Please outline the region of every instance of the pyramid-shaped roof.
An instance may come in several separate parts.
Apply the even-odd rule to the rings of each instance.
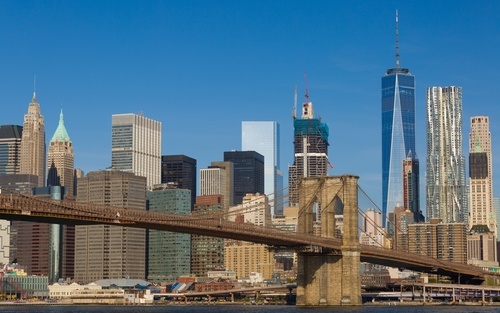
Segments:
[[[63,115],[62,108],[61,110],[59,124],[51,140],[51,142],[56,141],[67,141],[71,142],[71,141],[64,125]]]

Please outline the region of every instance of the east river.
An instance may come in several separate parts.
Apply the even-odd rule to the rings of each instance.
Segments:
[[[500,312],[500,306],[458,306],[454,305],[438,306],[403,306],[397,305],[389,306],[378,306],[340,307],[316,308],[308,308],[292,306],[248,305],[216,305],[194,306],[190,305],[182,306],[175,306],[171,305],[163,306],[78,306],[50,305],[14,305],[0,306],[0,313],[18,313],[22,312],[43,313],[64,313],[68,312],[73,313],[131,313],[135,312],[146,313],[158,313],[162,312],[175,313],[251,313],[255,312],[262,313],[315,313],[338,312],[369,313],[414,313],[421,312],[428,313],[432,312],[455,313],[487,313]]]

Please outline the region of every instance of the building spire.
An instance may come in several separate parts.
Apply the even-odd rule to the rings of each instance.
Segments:
[[[398,68],[400,67],[399,56],[400,56],[399,51],[399,38],[398,15],[398,10],[396,10],[396,22],[395,26],[396,42],[396,51],[395,55],[396,63],[396,68]]]
[[[33,100],[36,100],[36,74],[34,74],[34,89],[33,96]]]

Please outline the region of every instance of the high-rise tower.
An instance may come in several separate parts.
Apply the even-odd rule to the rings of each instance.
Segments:
[[[461,87],[450,86],[452,87],[435,87],[427,88],[427,147],[426,182],[426,206],[427,212],[426,217],[428,221],[434,218],[441,219],[445,224],[454,222],[461,223],[467,222],[467,200],[465,174],[465,159],[462,153],[462,91]]]
[[[161,122],[140,115],[132,114],[114,114],[112,117],[112,158],[111,162],[112,168],[119,170],[133,173],[147,178],[147,187],[151,190],[153,186],[161,182]]]
[[[197,175],[197,163],[195,159],[184,155],[163,155],[161,158],[161,184],[174,184],[176,188],[183,189],[187,189],[191,191],[191,210],[193,209],[196,197]]]
[[[18,125],[0,125],[0,175],[19,174],[20,168],[20,153],[21,147],[22,133],[23,127]]]
[[[328,142],[329,130],[327,125],[318,118],[314,118],[313,103],[308,101],[308,95],[306,91],[306,101],[302,106],[302,114],[301,118],[296,118],[294,113],[294,161],[293,165],[289,166],[289,206],[298,206],[299,202],[298,193],[298,183],[300,178],[305,177],[318,177],[327,175],[329,163],[328,158]]]
[[[59,122],[58,126],[49,144],[48,155],[48,171],[47,186],[64,186],[66,192],[69,196],[73,196],[74,174],[74,157],[72,141],[71,141],[64,125],[63,113],[61,109]]]
[[[382,79],[382,189],[383,193],[382,198],[383,224],[385,227],[387,214],[393,211],[398,205],[402,205],[403,201],[403,162],[410,152],[415,152],[415,79],[408,69],[400,67],[399,56],[399,43],[398,14],[396,11],[396,62],[395,67],[387,70],[386,74]]]
[[[224,154],[224,161],[233,163],[234,165],[233,177],[234,181],[232,188],[234,192],[234,204],[241,204],[247,193],[257,193],[264,194],[264,156],[256,151],[226,151]]]
[[[279,123],[272,121],[242,121],[242,151],[256,151],[264,156],[264,192],[269,197],[271,204],[271,215],[273,216],[277,213],[283,213],[283,207],[282,193],[283,185],[283,174],[280,169],[280,132]]]
[[[133,279],[145,279],[146,239],[146,230],[137,228],[108,225],[77,225],[75,237],[75,280],[79,283],[88,283],[101,279],[118,279],[127,276]],[[77,201],[119,207],[126,209],[133,209],[146,210],[146,178],[131,173],[111,169],[102,171],[91,172],[84,177],[78,179]]]
[[[24,117],[23,131],[22,136],[21,147],[20,174],[30,174],[38,176],[38,186],[43,187],[45,182],[46,170],[46,149],[45,142],[44,119],[40,112],[40,106],[36,98],[36,93],[34,93],[32,100],[28,108],[28,112]]]
[[[469,165],[470,187],[469,197],[470,201],[469,225],[469,229],[476,225],[487,225],[490,231],[495,233],[495,237],[497,237],[497,224],[495,212],[493,208],[492,164],[491,137],[489,129],[489,118],[486,116],[475,116],[470,118],[469,151]]]

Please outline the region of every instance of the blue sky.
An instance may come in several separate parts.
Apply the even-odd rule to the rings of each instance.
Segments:
[[[111,115],[117,113],[140,113],[163,122],[162,154],[185,154],[198,160],[198,169],[223,159],[223,151],[241,148],[241,121],[270,120],[279,122],[281,127],[281,169],[287,174],[287,166],[293,162],[292,127],[293,87],[299,86],[299,103],[303,100],[304,88],[303,74],[307,71],[310,99],[314,104],[315,111],[330,128],[330,160],[334,167],[332,175],[350,173],[360,175],[359,184],[381,208],[381,79],[387,68],[394,67],[395,11],[399,10],[401,66],[409,68],[417,80],[417,153],[420,159],[423,197],[425,188],[425,91],[426,87],[457,85],[463,88],[463,121],[464,155],[468,154],[469,117],[476,115],[490,115],[493,144],[493,171],[500,171],[500,90],[498,81],[500,46],[500,2],[495,1],[415,1],[143,1],[0,1],[0,124],[21,124],[34,90],[32,77],[36,74],[36,92],[45,120],[47,139],[51,137],[56,128],[60,109],[64,110],[66,127],[75,147],[75,165],[87,172],[110,166]],[[494,175],[495,187],[500,184]]]

